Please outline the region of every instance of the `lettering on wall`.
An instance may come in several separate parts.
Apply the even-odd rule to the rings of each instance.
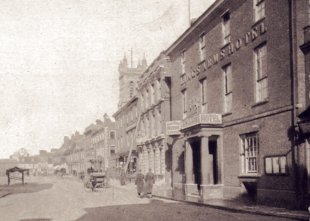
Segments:
[[[200,113],[201,113],[201,107],[200,103],[201,103],[199,98],[197,97],[193,97],[189,99],[188,104],[188,116],[194,115]]]
[[[221,61],[227,57],[232,55],[242,48],[246,46],[250,43],[254,41],[260,36],[266,33],[267,29],[264,23],[265,22],[261,22],[258,26],[254,27],[248,32],[244,34],[244,35],[228,45],[228,46],[222,49],[217,53],[211,56],[207,57],[207,59],[201,62],[197,65],[195,67],[191,67],[189,73],[184,73],[186,74],[181,75],[180,79],[181,81],[181,85],[182,85],[199,75],[201,73],[205,71],[215,65],[220,61]]]

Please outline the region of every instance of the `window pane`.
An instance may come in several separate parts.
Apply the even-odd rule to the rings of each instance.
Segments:
[[[282,157],[280,157],[280,173],[285,174],[286,172],[286,157],[284,156]]]
[[[254,20],[257,21],[265,17],[265,4],[264,0],[257,0],[255,1],[254,2]]]
[[[261,72],[262,76],[260,77],[266,77],[267,75],[267,48],[268,47],[264,46],[260,48],[260,57],[261,63],[260,61],[261,66],[260,69],[261,67]]]
[[[265,158],[265,170],[267,174],[271,174],[272,172],[272,158]]]
[[[277,157],[273,157],[275,158],[272,158],[273,173],[278,174],[280,171],[279,162],[279,158]]]
[[[228,93],[232,91],[232,76],[231,69],[231,65],[229,65],[229,67],[228,65],[226,69],[227,79],[227,91]]]
[[[266,45],[263,46],[256,49],[255,50],[255,62],[256,82],[256,100],[257,102],[264,101],[268,98],[268,84],[267,75],[268,77],[267,70],[267,50]]]

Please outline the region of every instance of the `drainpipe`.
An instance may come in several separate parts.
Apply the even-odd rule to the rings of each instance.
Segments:
[[[296,107],[296,76],[297,72],[296,55],[296,46],[297,42],[296,37],[296,29],[295,25],[296,21],[296,15],[295,11],[296,5],[294,0],[288,0],[289,4],[289,21],[290,53],[290,64],[291,80],[292,78],[291,85],[291,95],[292,109],[293,107],[292,114],[292,129],[293,133],[292,142],[292,162],[294,178],[294,186],[296,197],[299,203],[299,175],[298,166],[296,162],[296,156],[298,156],[298,150],[295,149],[296,145],[296,136],[295,138],[296,133],[295,129],[297,124]]]

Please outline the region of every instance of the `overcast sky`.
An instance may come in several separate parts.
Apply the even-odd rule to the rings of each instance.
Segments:
[[[167,48],[188,26],[188,0],[16,0],[0,0],[0,99],[1,103],[0,112],[0,158],[5,158],[18,149],[25,148],[35,155],[41,149],[60,148],[65,135],[69,136],[77,130],[82,133],[87,126],[106,113],[111,115],[117,110],[118,96],[118,64],[126,53],[129,60],[131,47],[133,49],[135,66],[138,59],[142,59],[144,52],[149,63],[163,50]],[[192,17],[198,17],[215,0],[191,0],[191,11]]]

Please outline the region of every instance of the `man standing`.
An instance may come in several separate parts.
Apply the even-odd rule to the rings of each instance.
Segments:
[[[150,171],[146,174],[145,181],[146,187],[145,189],[147,196],[151,198],[152,197],[152,193],[153,185],[155,182],[155,178],[154,174],[153,174],[151,169],[148,170]]]
[[[139,170],[136,176],[135,185],[137,186],[137,190],[138,196],[142,198],[143,196],[144,179],[144,176],[141,171],[142,170]]]

